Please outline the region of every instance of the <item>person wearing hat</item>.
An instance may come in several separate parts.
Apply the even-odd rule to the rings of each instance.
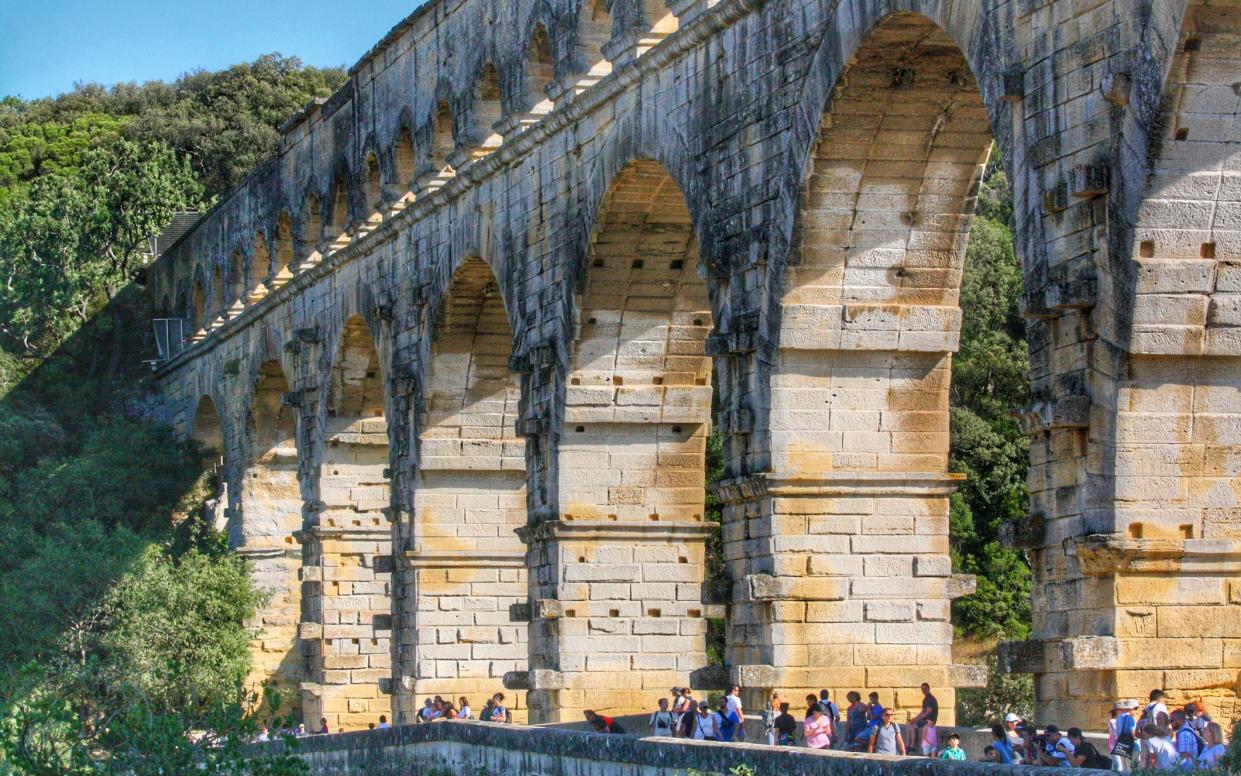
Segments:
[[[1010,711],[1004,718],[1004,729],[1011,749],[1014,755],[1014,764],[1019,764],[1023,762],[1031,762],[1032,758],[1026,757],[1023,735],[1019,729],[1022,722],[1022,717]]]
[[[1110,750],[1112,770],[1122,773],[1130,772],[1134,754],[1138,747],[1136,736],[1137,721],[1134,715],[1139,706],[1136,700],[1129,699],[1118,701],[1114,706],[1113,711],[1115,716],[1109,725],[1109,731],[1114,737],[1110,736]]]

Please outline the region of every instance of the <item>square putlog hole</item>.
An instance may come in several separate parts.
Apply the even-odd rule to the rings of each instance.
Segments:
[[[1200,256],[1204,259],[1216,259],[1216,243],[1212,242],[1201,243],[1200,250]]]
[[[1175,133],[1175,140],[1179,141],[1183,141],[1188,140],[1189,136],[1189,129],[1184,127],[1177,129]]]
[[[1142,258],[1153,258],[1155,254],[1155,243],[1151,240],[1144,240],[1140,242],[1139,251],[1139,256]]]

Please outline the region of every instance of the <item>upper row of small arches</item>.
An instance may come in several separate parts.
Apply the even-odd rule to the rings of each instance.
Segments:
[[[446,95],[435,101],[433,114],[419,123],[404,114],[387,153],[382,153],[373,137],[363,145],[362,163],[356,172],[341,158],[334,164],[330,188],[323,192],[312,182],[306,186],[298,212],[281,211],[275,228],[258,229],[252,240],[232,251],[227,260],[217,260],[197,268],[188,297],[183,290],[176,301],[177,311],[190,321],[191,340],[198,341],[305,270],[379,226],[385,220],[451,180],[462,166],[484,157],[576,95],[604,79],[614,67],[642,55],[679,27],[679,16],[712,0],[583,0],[576,30],[557,46],[544,23],[534,22],[529,35],[524,71],[502,78],[494,63],[484,62],[473,82],[473,88],[462,95]]]

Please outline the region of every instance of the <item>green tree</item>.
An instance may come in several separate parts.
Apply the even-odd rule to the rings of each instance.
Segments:
[[[7,208],[0,209],[0,278],[0,330],[5,348],[27,357],[45,357],[71,333],[83,324],[98,306],[111,300],[140,267],[149,248],[149,239],[163,228],[177,212],[201,206],[201,189],[186,163],[165,146],[118,140],[109,146],[85,152],[76,176],[46,175],[34,181],[27,192],[16,197]]]
[[[977,593],[954,603],[955,622],[965,633],[986,638],[1026,638],[1031,616],[1029,564],[1023,554],[1004,548],[997,539],[1004,521],[1024,519],[1028,511],[1028,442],[1009,413],[1029,403],[1029,358],[1019,301],[1024,282],[1007,222],[1012,218],[1011,189],[995,161],[989,166],[979,197],[979,209],[972,226],[961,290],[963,321],[960,349],[953,361],[950,468],[967,476],[959,492],[952,497],[950,513],[951,546],[956,569],[979,576]]]

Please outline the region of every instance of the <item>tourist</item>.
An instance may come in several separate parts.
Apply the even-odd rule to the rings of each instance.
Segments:
[[[299,723],[296,728],[294,735],[299,738],[306,737],[307,735],[307,731],[304,723]]]
[[[823,709],[824,713],[831,725],[831,730],[830,734],[835,741],[838,736],[837,725],[839,721],[839,709],[830,699],[828,690],[821,689],[819,695],[819,704]]]
[[[375,731],[376,729],[376,723],[374,722],[369,722],[368,725],[368,732],[371,731]]]
[[[1070,727],[1066,733],[1073,747],[1073,753],[1067,757],[1069,764],[1074,767],[1092,769],[1111,770],[1111,760],[1100,753],[1094,745],[1084,739],[1083,731],[1077,727]]]
[[[694,696],[690,692],[690,687],[673,687],[673,712],[676,716],[676,727],[673,733],[680,738],[685,738],[684,732],[685,726],[685,716],[690,714],[689,723],[694,725],[694,712],[698,706],[694,702]]]
[[[1210,716],[1203,710],[1202,705],[1198,702],[1191,702],[1184,707],[1188,725],[1197,732],[1200,736],[1204,736],[1206,728],[1212,720]]]
[[[1204,748],[1198,756],[1198,769],[1214,769],[1220,766],[1220,758],[1225,754],[1226,748],[1222,726],[1214,721],[1209,721],[1204,728]]]
[[[818,708],[818,697],[813,694],[808,694],[805,699],[807,706],[804,720],[809,720],[812,716],[816,708]]]
[[[1047,725],[1044,729],[1044,745],[1039,752],[1039,761],[1042,765],[1056,767],[1068,767],[1070,763],[1068,757],[1074,753],[1073,743],[1054,725]]]
[[[459,703],[458,718],[465,720],[473,719],[473,714],[468,699],[464,696],[459,697]]]
[[[610,717],[596,713],[595,711],[588,709],[583,712],[584,716],[596,732],[610,734],[625,734],[626,732],[622,725]]]
[[[742,721],[729,700],[730,695],[719,700],[719,740],[729,742],[735,741],[737,736],[743,733]]]
[[[386,729],[391,728],[391,725],[388,721],[386,715],[380,715],[378,725],[378,729]]]
[[[1137,732],[1137,724],[1134,713],[1139,706],[1136,700],[1123,700],[1116,703],[1114,709],[1115,714],[1114,725],[1110,726],[1115,732],[1114,742],[1110,746],[1109,750],[1111,757],[1111,769],[1121,773],[1127,773],[1131,770],[1133,758],[1138,749]]]
[[[745,738],[744,711],[740,697],[740,687],[736,685],[732,685],[724,699],[728,705],[728,711],[735,715],[738,721],[734,739],[742,742]],[[727,740],[733,740],[732,737]]]
[[[690,700],[686,706],[686,710],[681,717],[679,729],[679,737],[689,739],[696,738],[695,734],[697,730],[698,710],[698,701]]]
[[[1153,724],[1161,728],[1167,729],[1170,725],[1170,721],[1167,707],[1163,700],[1164,692],[1159,689],[1154,689],[1149,696],[1149,702],[1145,707],[1138,721],[1139,728],[1144,729],[1147,724]]]
[[[269,732],[267,726],[261,724],[256,740],[258,742],[266,742],[270,740]]]
[[[965,751],[960,748],[960,737],[956,732],[950,734],[947,740],[948,746],[939,753],[939,759],[944,760],[948,760],[963,761],[967,759]]]
[[[1145,767],[1160,770],[1177,770],[1180,761],[1180,757],[1175,745],[1171,739],[1171,733],[1166,729],[1152,723],[1147,723],[1140,728],[1143,741],[1143,762]]]
[[[984,748],[982,760],[980,761],[993,763],[1004,764],[1003,760],[996,747],[992,745],[989,745]]]
[[[458,718],[458,713],[453,703],[449,700],[442,701],[441,710],[441,714],[437,721],[454,720]]]
[[[907,733],[911,750],[920,749],[923,756],[932,757],[938,748],[937,730],[936,726],[939,707],[937,699],[932,695],[930,685],[924,682],[920,688],[923,696],[923,700],[920,712],[911,719],[907,726]]]
[[[493,697],[494,705],[492,711],[491,721],[505,723],[512,723],[512,712],[504,706],[505,697],[503,693],[496,693]]]
[[[485,722],[492,722],[496,703],[494,696],[486,700],[484,708],[480,711],[479,720]]]
[[[860,693],[851,690],[846,696],[849,704],[845,711],[845,736],[841,737],[839,744],[841,749],[856,750],[858,745],[857,738],[867,726],[867,708],[861,701]]]
[[[779,708],[780,713],[775,719],[774,723],[777,745],[786,746],[796,746],[797,723],[794,717],[789,712],[790,704],[782,701]]]
[[[830,747],[831,741],[831,731],[832,727],[822,707],[815,702],[810,708],[807,718],[804,722],[804,735],[807,747],[814,749],[825,749]]]
[[[773,691],[762,714],[766,739],[768,745],[775,745],[776,741],[775,719],[779,714],[779,709],[781,702],[778,692]]]
[[[324,717],[321,717],[320,722],[320,726],[316,733],[318,735],[325,735],[329,734],[328,720]]]
[[[424,699],[424,707],[420,709],[416,717],[416,722],[421,723],[432,722],[434,712],[433,705],[434,701],[430,698]]]
[[[622,735],[626,732],[623,727],[612,718],[601,715],[597,715],[591,719],[591,724],[596,733]]]
[[[1180,767],[1187,769],[1195,768],[1199,754],[1206,747],[1200,735],[1188,724],[1188,718],[1184,710],[1177,710],[1170,713],[1170,721],[1174,743],[1180,759]]]
[[[650,717],[648,727],[652,736],[667,737],[673,737],[675,727],[678,718],[670,709],[668,698],[660,698],[658,702],[658,708]]]
[[[720,716],[710,709],[706,701],[698,704],[695,729],[692,738],[699,740],[719,741]]]
[[[884,709],[881,713],[881,720],[879,726],[874,726],[874,730],[868,745],[868,751],[872,753],[898,755],[906,755],[906,747],[899,726],[892,720],[893,714],[892,709]]]
[[[1004,722],[1007,737],[1014,754],[1014,764],[1020,764],[1024,761],[1032,762],[1032,758],[1026,757],[1025,741],[1021,729],[1024,725],[1022,718],[1017,714],[1010,712],[1005,715]]]
[[[1013,750],[1012,745],[1006,731],[1002,725],[997,724],[992,726],[991,731],[993,739],[992,745],[988,748],[993,748],[996,754],[996,761],[1005,764],[1013,764],[1015,761],[1015,754]]]

